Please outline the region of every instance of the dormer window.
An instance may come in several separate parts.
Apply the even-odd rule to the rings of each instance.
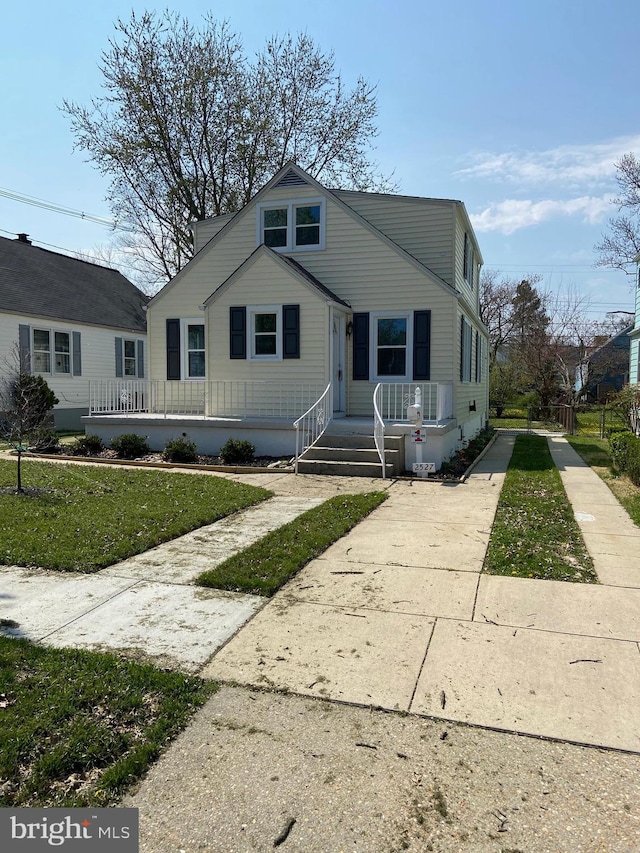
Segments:
[[[263,204],[258,206],[258,214],[257,243],[262,243],[276,250],[293,251],[324,249],[324,200],[313,199],[304,201],[275,205]]]
[[[262,211],[263,215],[263,240],[264,244],[272,248],[282,248],[287,246],[288,240],[288,212],[287,208],[281,208],[277,209],[266,209]]]

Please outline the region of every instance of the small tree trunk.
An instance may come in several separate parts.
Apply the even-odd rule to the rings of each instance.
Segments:
[[[22,486],[21,475],[21,464],[22,454],[21,449],[18,449],[17,472],[17,490],[19,494],[23,492]]]

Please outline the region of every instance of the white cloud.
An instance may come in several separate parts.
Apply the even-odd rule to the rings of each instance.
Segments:
[[[566,200],[552,200],[548,199],[540,201],[509,199],[491,205],[478,214],[469,214],[474,228],[477,232],[497,231],[509,235],[521,229],[536,225],[558,216],[581,216],[584,222],[594,224],[602,220],[611,210],[611,196],[605,195],[600,197],[584,196]]]
[[[617,138],[601,144],[563,146],[541,151],[516,151],[500,153],[482,153],[473,155],[474,164],[457,171],[455,175],[476,178],[488,178],[526,186],[550,184],[578,185],[585,182],[610,184],[615,173],[615,163],[626,153],[640,149],[640,134]]]

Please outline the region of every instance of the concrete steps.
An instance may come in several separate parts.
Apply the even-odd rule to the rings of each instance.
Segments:
[[[307,450],[298,460],[298,472],[302,473],[343,476],[382,477],[382,468],[375,445],[373,436],[353,434],[325,434],[319,440],[317,444]],[[385,436],[385,452],[387,476],[396,476],[404,470],[404,440],[402,436]]]

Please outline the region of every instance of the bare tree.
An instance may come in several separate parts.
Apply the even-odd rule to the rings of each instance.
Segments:
[[[313,176],[345,188],[378,188],[385,183],[368,156],[376,132],[376,89],[361,78],[350,91],[335,68],[334,54],[321,51],[306,34],[271,39],[253,62],[246,59],[239,36],[207,14],[199,30],[178,14],[167,11],[160,15],[150,11],[115,24],[116,34],[101,58],[104,94],[86,107],[64,100],[62,110],[69,116],[77,147],[87,152],[100,171],[112,179],[108,198],[119,225],[127,228],[121,239],[149,280],[164,282],[181,269],[193,253],[189,222],[239,210],[286,161],[293,159]]]
[[[28,373],[17,345],[14,348],[14,363],[0,382],[0,436],[10,444],[17,453],[17,493],[25,493],[22,484],[22,456],[32,445],[41,443],[47,434],[51,432],[50,417],[51,409],[59,402],[43,377]]]
[[[519,278],[511,278],[494,269],[483,269],[480,279],[480,316],[489,333],[489,345],[490,365],[494,364],[501,350],[505,355],[508,345],[512,344],[518,329],[518,325],[521,320],[518,316],[516,309],[516,297],[523,280]],[[539,275],[531,274],[524,279],[534,289],[542,279]]]
[[[596,261],[596,266],[618,268],[629,274],[635,274],[635,258],[640,251],[640,162],[633,153],[627,153],[616,164],[616,177],[619,194],[613,201],[620,213],[609,220],[609,233],[603,235],[602,240],[593,248],[599,255]]]

